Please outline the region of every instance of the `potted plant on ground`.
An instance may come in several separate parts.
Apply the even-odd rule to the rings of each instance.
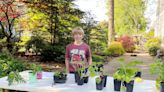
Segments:
[[[114,74],[113,76],[114,80],[114,90],[116,91],[120,91],[121,86],[121,82],[126,88],[126,91],[129,92],[133,92],[133,88],[134,80],[136,73],[138,70],[139,69],[133,66],[137,66],[135,65],[140,64],[143,62],[135,60],[128,63],[127,64],[125,63],[123,58],[119,58],[118,60],[120,64],[120,66]]]
[[[157,88],[160,88],[160,92],[164,92],[164,61],[161,59],[156,59],[154,63],[150,65],[150,71],[153,75],[154,74],[158,75],[158,78],[156,80],[156,84]]]
[[[65,83],[67,79],[67,75],[66,72],[62,71],[61,72],[57,71],[58,72],[55,72],[53,77],[54,79],[54,83]]]

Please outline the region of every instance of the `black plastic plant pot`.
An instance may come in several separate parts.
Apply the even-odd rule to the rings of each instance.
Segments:
[[[135,77],[140,77],[141,79],[141,74],[143,74],[139,71],[138,73],[137,71]]]
[[[106,74],[103,78],[103,82],[105,88],[106,86],[107,80],[107,76]]]
[[[126,83],[126,88],[127,92],[133,92],[134,80],[133,80],[128,83]]]
[[[84,83],[88,83],[88,77],[84,77]]]
[[[164,82],[161,82],[160,85],[161,87],[160,92],[164,92]]]
[[[114,90],[116,91],[120,91],[121,85],[121,81],[116,79],[114,79]]]
[[[100,83],[96,83],[96,89],[98,90],[102,90],[104,85],[102,80]]]
[[[79,85],[83,85],[84,83],[84,78],[79,78],[77,81],[78,86]]]
[[[76,72],[74,73],[75,77],[75,81],[77,84],[77,81],[79,77],[78,72]]]
[[[66,76],[61,77],[55,76],[54,77],[54,83],[65,83],[66,81]]]
[[[84,78],[81,78],[79,74],[77,73],[79,72],[75,72],[75,81],[77,84],[78,85],[83,85],[84,83]]]

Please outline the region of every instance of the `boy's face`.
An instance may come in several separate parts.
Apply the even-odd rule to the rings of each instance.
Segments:
[[[73,36],[74,40],[79,41],[81,41],[83,38],[83,34],[81,33],[75,33]]]

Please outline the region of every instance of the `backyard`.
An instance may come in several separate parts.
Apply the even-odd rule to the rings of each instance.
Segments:
[[[41,77],[43,72],[51,72],[55,74],[66,73],[61,76],[66,76],[70,74],[82,73],[80,78],[87,77],[91,78],[93,75],[100,79],[106,76],[119,80],[126,87],[124,82],[128,83],[137,79],[144,83],[144,79],[154,83],[151,88],[160,90],[164,92],[164,30],[163,26],[164,22],[164,9],[162,0],[0,0],[0,87],[3,92],[6,92],[5,86],[1,85],[1,80],[6,77],[7,79],[4,83],[7,81],[9,89],[12,89],[12,85],[26,82],[27,76],[23,77],[19,74],[20,72],[31,71],[35,79],[38,80],[36,76],[40,74]],[[66,48],[71,44],[78,46],[76,42],[79,42],[87,47],[85,52],[80,51],[84,46],[77,50],[76,56],[79,60],[72,59],[74,52]],[[76,35],[81,36],[80,41],[76,39]],[[68,69],[68,67],[72,66],[74,71],[73,72]],[[137,73],[142,73],[138,78]],[[84,59],[81,53],[85,54]],[[73,61],[81,61],[79,63]],[[153,88],[154,84],[157,88]],[[20,89],[17,91],[24,91]],[[17,89],[13,89],[12,91]],[[153,92],[153,90],[149,91]]]

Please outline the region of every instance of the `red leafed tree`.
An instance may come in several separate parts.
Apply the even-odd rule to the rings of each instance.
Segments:
[[[128,36],[123,36],[119,38],[118,37],[118,41],[122,43],[123,46],[127,53],[128,52],[133,52],[135,49],[135,43],[132,37]]]
[[[12,40],[14,36],[12,35],[14,35],[13,32],[13,28],[15,19],[19,17],[21,14],[22,12],[18,9],[20,8],[19,5],[20,1],[18,0],[0,0],[0,26],[2,31],[4,35],[7,39],[6,42],[7,40],[7,47],[10,51],[11,50],[13,46],[12,45]]]

